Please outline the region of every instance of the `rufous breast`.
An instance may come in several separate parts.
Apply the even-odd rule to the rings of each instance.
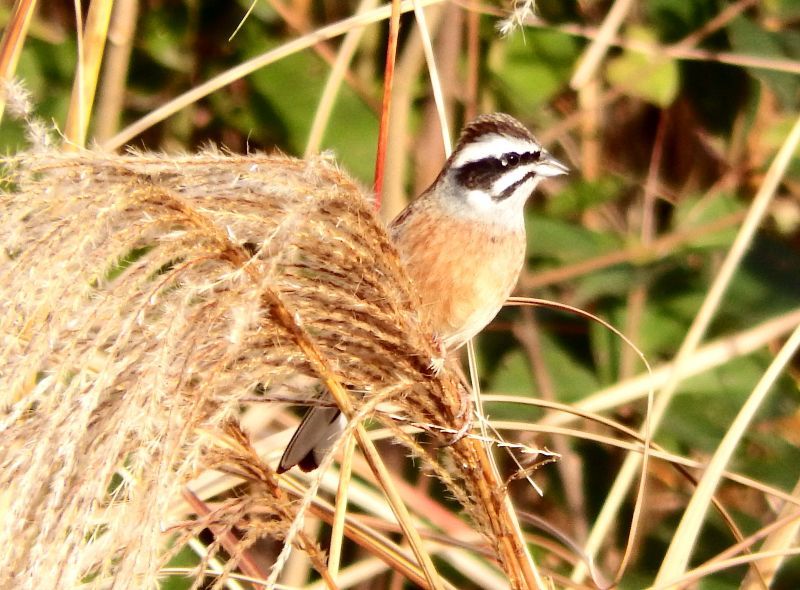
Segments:
[[[462,345],[492,320],[514,288],[525,259],[525,234],[522,228],[515,230],[489,223],[476,223],[474,219],[455,219],[449,216],[435,215],[432,208],[425,206],[425,212],[418,211],[402,220],[393,228],[392,237],[422,302],[422,312],[443,342],[446,348],[452,350]]]

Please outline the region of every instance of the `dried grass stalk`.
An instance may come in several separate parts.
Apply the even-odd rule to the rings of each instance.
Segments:
[[[437,353],[429,329],[420,323],[416,300],[394,250],[361,190],[324,157],[307,161],[262,155],[239,157],[212,151],[186,157],[25,154],[6,160],[7,179],[1,207],[0,318],[0,507],[0,587],[92,587],[139,588],[155,583],[163,562],[189,534],[209,525],[222,532],[237,528],[240,543],[228,568],[259,535],[284,536],[296,514],[277,486],[274,473],[257,458],[235,426],[242,400],[262,385],[269,389],[300,373],[319,377],[296,340],[298,325],[340,381],[363,393],[371,403],[391,394],[412,419],[458,429],[461,406],[458,380],[448,371],[433,376],[428,367]],[[449,457],[442,468],[420,445],[412,448],[432,463],[491,542],[515,587],[527,577],[518,540],[504,515],[502,490],[487,474],[484,450],[475,441],[463,440],[441,451]],[[170,505],[186,482],[205,468],[228,469],[255,483],[252,496],[231,501],[182,532],[166,520]],[[301,535],[294,542],[309,552],[316,567],[325,572],[320,551]]]

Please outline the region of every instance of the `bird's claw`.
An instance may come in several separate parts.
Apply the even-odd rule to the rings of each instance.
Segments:
[[[471,409],[470,397],[466,390],[460,386],[459,389],[459,408],[455,418],[464,421],[462,425],[448,443],[448,446],[454,444],[463,438],[471,428],[473,423],[473,416]]]
[[[463,424],[443,446],[451,446],[463,439],[471,429],[473,424],[472,414],[470,411],[467,415],[463,421]]]
[[[439,335],[435,334],[432,339],[433,346],[437,349],[439,354],[430,360],[428,367],[434,377],[438,377],[445,365],[447,357],[447,349],[444,340]]]

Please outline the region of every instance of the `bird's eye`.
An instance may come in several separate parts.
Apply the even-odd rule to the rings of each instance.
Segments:
[[[509,153],[506,157],[509,166],[514,167],[518,165],[520,161],[520,157],[518,154],[514,153]]]

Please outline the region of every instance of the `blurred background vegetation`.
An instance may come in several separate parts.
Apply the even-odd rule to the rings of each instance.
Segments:
[[[524,3],[434,2],[425,10],[451,133],[477,113],[501,110],[520,118],[573,172],[562,181],[548,183],[528,209],[529,261],[517,293],[576,306],[605,318],[635,342],[655,368],[674,360],[775,156],[797,118],[800,99],[800,2],[793,0],[736,1],[710,0],[538,0],[535,12],[524,15]],[[235,152],[280,150],[292,156],[330,148],[345,169],[370,187],[375,163],[387,35],[386,21],[348,29],[361,32],[342,84],[327,104],[321,101],[332,64],[345,46],[340,35],[286,56],[193,100],[171,115],[130,136],[124,130],[165,103],[236,66],[357,13],[360,3],[325,0],[272,0],[254,3],[193,0],[117,1],[87,138],[110,150],[130,146],[173,153],[218,143]],[[681,381],[654,438],[669,451],[701,462],[709,458],[798,319],[800,300],[800,161],[794,156],[770,203],[768,211],[713,315],[701,345],[686,362],[689,377]],[[645,370],[635,351],[601,325],[558,310],[508,308],[479,339],[478,358],[483,392],[577,404],[638,429],[645,419],[647,385],[623,389]],[[518,404],[488,402],[485,410],[509,439],[553,448],[565,456],[560,463],[539,469],[534,477],[545,493],[541,498],[523,481],[510,484],[519,509],[535,513],[583,545],[627,452],[590,438],[608,430],[589,421]],[[429,76],[413,11],[401,21],[382,213],[387,220],[434,178],[445,156]],[[65,129],[78,59],[75,6],[70,1],[39,2],[15,73],[32,93],[36,116]],[[727,468],[785,492],[796,489],[800,464],[797,363],[778,378]],[[642,531],[620,587],[641,588],[651,583],[695,485],[664,462],[651,463]],[[745,538],[775,520],[783,503],[765,490],[725,480],[717,494]],[[597,563],[609,578],[619,563],[636,492],[626,495],[617,526],[606,533]],[[691,562],[699,565],[736,543],[729,526],[711,510]],[[751,587],[744,565],[708,575],[694,587],[719,589]],[[23,124],[6,117],[0,130],[0,144],[7,154],[27,147]],[[582,81],[574,77],[603,26],[610,26],[607,50]],[[786,561],[770,588],[800,588],[800,559]],[[449,506],[430,480],[407,471],[418,492]],[[567,576],[571,566],[551,552],[536,551],[544,566]],[[503,36],[496,25],[514,8],[522,9],[525,21]],[[358,588],[400,588],[403,584],[388,573]],[[319,141],[309,139],[323,104],[332,106]],[[570,423],[588,437],[540,432]],[[720,343],[717,358],[701,354],[708,344]],[[4,1],[0,18],[8,24],[13,4]],[[465,589],[474,583],[443,567]],[[173,577],[164,587],[185,587],[185,580]],[[344,563],[355,563],[362,557],[352,548]],[[538,432],[525,431],[522,424],[541,426]],[[608,24],[621,9],[619,26]]]

